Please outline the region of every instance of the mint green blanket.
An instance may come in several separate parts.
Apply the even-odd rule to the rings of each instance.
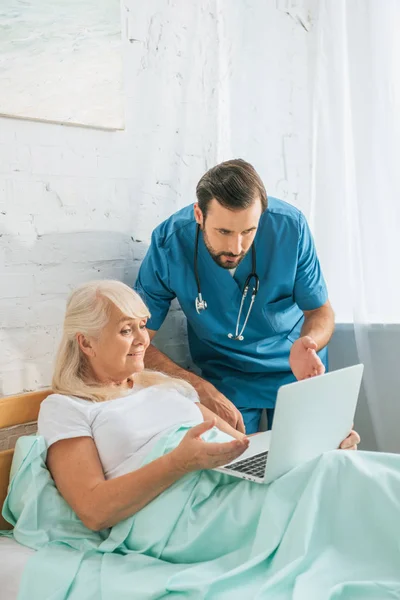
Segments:
[[[255,484],[210,471],[202,471],[187,475],[134,516],[103,532],[92,532],[84,526],[60,496],[45,466],[46,450],[44,440],[38,436],[19,439],[13,464],[11,485],[3,511],[5,518],[15,525],[14,536],[18,542],[37,550],[26,566],[18,600],[148,600],[152,599],[229,600],[267,599],[272,600],[378,600],[400,598],[400,456],[373,453],[334,451],[292,471],[269,486]],[[174,448],[188,429],[183,427],[163,438],[146,462]],[[214,429],[207,435],[214,439],[226,439],[224,435]]]

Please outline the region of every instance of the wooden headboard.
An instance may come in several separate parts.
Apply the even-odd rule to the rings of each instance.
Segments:
[[[51,389],[42,391],[25,393],[17,395],[0,398],[0,430],[4,430],[19,425],[36,422],[38,416],[40,404],[51,392]],[[9,476],[14,450],[11,448],[0,452],[0,530],[11,529],[11,525],[5,521],[1,515],[1,511],[7,492],[9,481]]]

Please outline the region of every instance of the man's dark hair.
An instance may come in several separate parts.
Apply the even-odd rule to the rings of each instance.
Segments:
[[[224,162],[208,170],[200,180],[196,189],[196,194],[199,206],[205,218],[210,201],[214,198],[224,207],[234,211],[246,209],[254,203],[258,197],[261,202],[263,211],[266,210],[268,201],[266,191],[262,181],[253,166],[241,159],[236,159]]]

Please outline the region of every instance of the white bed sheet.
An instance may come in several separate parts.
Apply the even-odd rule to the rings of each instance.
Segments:
[[[16,600],[23,571],[26,564],[35,551],[29,548],[19,544],[13,539],[0,537],[0,600]]]

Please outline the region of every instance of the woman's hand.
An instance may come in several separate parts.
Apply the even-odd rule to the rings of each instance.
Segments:
[[[197,470],[208,469],[212,469],[226,464],[237,458],[248,448],[249,442],[247,438],[224,443],[207,442],[202,439],[201,435],[212,428],[215,424],[215,419],[211,419],[200,424],[190,429],[186,434],[179,445],[169,454],[174,463],[174,468],[185,474]]]

